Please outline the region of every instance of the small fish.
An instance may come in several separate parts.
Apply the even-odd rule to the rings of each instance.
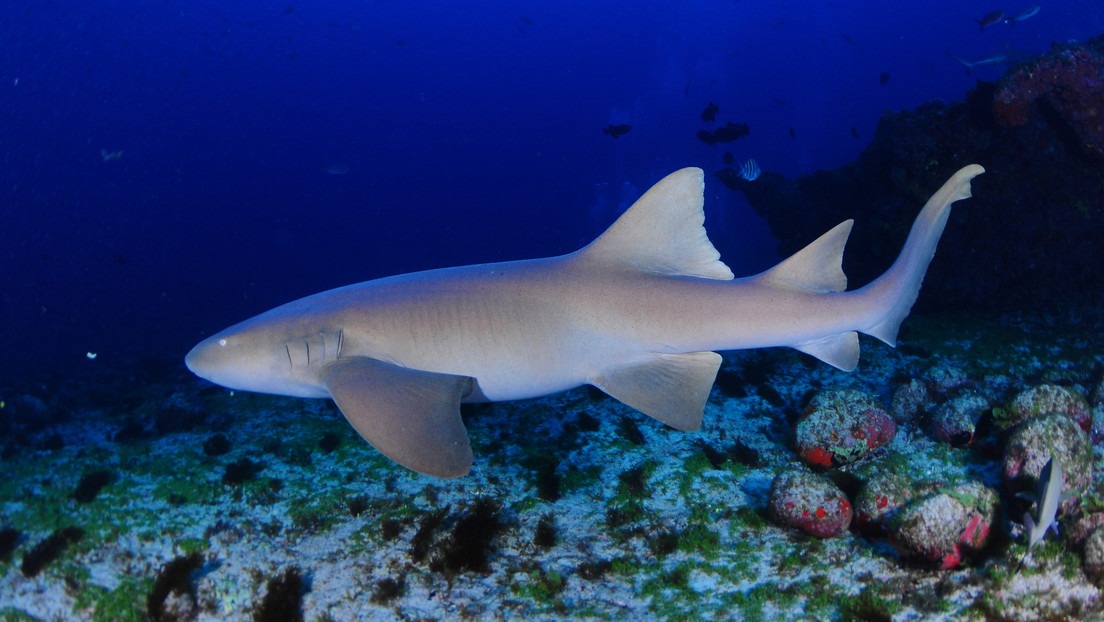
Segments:
[[[974,68],[976,67],[994,65],[1003,65],[1011,62],[1008,56],[1004,54],[998,54],[975,61],[968,61],[949,52],[947,53],[950,57],[966,67],[966,75],[971,75]]]
[[[891,74],[888,72],[882,72],[879,77],[879,83],[882,85],[887,85],[891,78]]]
[[[713,132],[706,130],[701,130],[696,133],[697,137],[704,143],[708,145],[712,145],[716,144],[717,140]]]
[[[789,136],[792,140],[796,138],[796,133],[795,128],[791,126],[788,131]]]
[[[701,113],[701,120],[704,122],[712,122],[716,120],[716,116],[719,110],[719,106],[715,103],[711,101]]]
[[[1016,571],[1019,571],[1034,545],[1042,540],[1048,530],[1052,530],[1057,534],[1056,514],[1061,501],[1064,484],[1064,475],[1060,462],[1056,461],[1052,456],[1043,467],[1039,475],[1037,492],[1035,502],[1037,515],[1033,517],[1030,512],[1025,512],[1024,521],[1028,543],[1024,554]]]
[[[112,151],[108,151],[104,149],[100,149],[100,154],[103,162],[109,162],[116,161],[122,158],[123,154],[123,150]]]
[[[332,163],[323,168],[324,172],[331,175],[343,175],[348,173],[350,169],[348,165],[344,163]]]
[[[739,172],[739,176],[743,179],[750,182],[756,180],[761,174],[761,170],[755,159],[748,159],[742,166]]]
[[[975,20],[979,25],[981,31],[983,31],[987,26],[999,23],[1005,20],[1005,14],[1003,11],[995,10],[987,13],[980,19]]]
[[[1028,19],[1035,16],[1040,12],[1041,8],[1039,5],[1032,5],[1022,10],[1013,17],[1005,20],[1010,26],[1014,26],[1017,23]]]
[[[743,123],[735,124],[729,121],[725,126],[718,129],[712,134],[716,142],[725,143],[740,139],[749,135],[749,129],[747,123]]]
[[[615,139],[626,134],[631,130],[631,126],[627,124],[611,124],[602,130],[603,133]]]

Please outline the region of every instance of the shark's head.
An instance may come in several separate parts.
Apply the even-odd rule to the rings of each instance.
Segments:
[[[195,374],[212,382],[231,389],[304,397],[325,397],[329,394],[318,382],[320,367],[335,357],[337,352],[336,341],[320,334],[312,338],[299,337],[283,322],[275,321],[262,315],[226,329],[200,342],[185,357],[186,366]],[[330,351],[327,356],[327,344]]]

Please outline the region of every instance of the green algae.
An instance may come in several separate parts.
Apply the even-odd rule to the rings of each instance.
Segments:
[[[39,622],[42,620],[20,609],[13,607],[0,607],[0,622]]]
[[[111,591],[95,585],[86,585],[78,597],[74,605],[74,614],[92,607],[93,611],[91,618],[92,622],[142,622],[147,619],[146,599],[154,583],[151,579],[145,578],[123,577],[119,584]]]
[[[534,569],[525,574],[525,579],[520,581],[516,580],[511,583],[511,590],[516,596],[530,600],[534,604],[537,612],[564,614],[568,612],[568,608],[561,596],[568,580],[558,572],[553,570]]]

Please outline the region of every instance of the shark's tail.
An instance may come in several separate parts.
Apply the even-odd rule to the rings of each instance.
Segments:
[[[890,345],[895,345],[899,327],[916,300],[926,271],[935,253],[936,247],[946,224],[952,202],[971,197],[970,181],[985,170],[981,165],[971,164],[959,170],[932,196],[916,218],[902,251],[894,263],[884,274],[868,285],[856,291],[856,295],[870,298],[870,314],[858,328],[861,332],[875,337]]]

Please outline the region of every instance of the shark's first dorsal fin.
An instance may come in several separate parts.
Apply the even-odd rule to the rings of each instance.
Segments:
[[[853,224],[853,220],[848,220],[839,224],[799,251],[767,271],[755,277],[761,283],[780,288],[805,291],[813,293],[843,292],[847,286],[847,279],[842,269],[843,252]]]
[[[589,262],[597,262],[660,274],[690,276],[724,280],[733,279],[733,273],[720,259],[720,254],[708,239],[704,226],[704,174],[700,168],[684,168],[669,175],[657,183],[640,198],[598,238],[579,253],[580,258]]]

